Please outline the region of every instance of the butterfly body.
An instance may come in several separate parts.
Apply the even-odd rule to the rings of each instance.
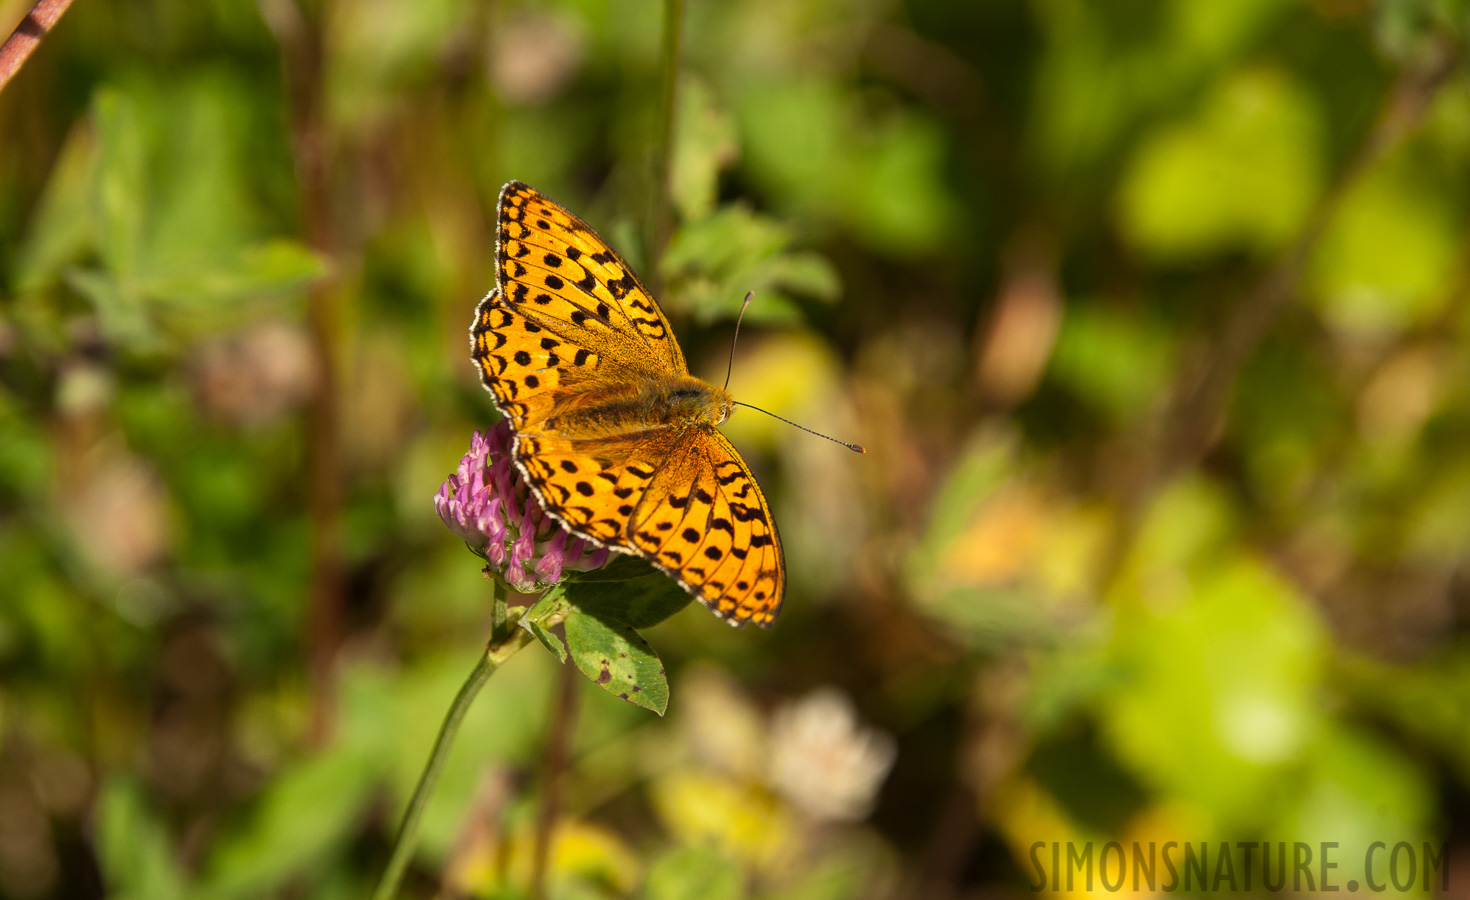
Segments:
[[[484,384],[515,433],[511,455],[545,511],[571,533],[601,546],[644,557],[731,624],[772,624],[785,593],[784,555],[768,503],[742,457],[716,427],[729,417],[735,402],[725,390],[691,376],[668,321],[626,262],[581,219],[525,184],[510,182],[502,190],[498,209],[497,286],[480,302],[470,331],[472,354]]]
[[[733,406],[733,398],[725,391],[691,376],[654,375],[612,390],[583,394],[564,412],[547,417],[544,427],[571,441],[630,438],[655,429],[671,429],[681,431],[687,428],[717,426],[727,419]]]

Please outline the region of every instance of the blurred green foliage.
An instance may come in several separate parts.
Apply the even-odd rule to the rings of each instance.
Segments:
[[[793,900],[980,897],[1025,890],[1033,841],[1339,841],[1343,884],[1373,841],[1447,842],[1456,862],[1470,854],[1470,81],[1463,65],[1470,14],[1465,0],[992,0],[701,0],[687,4],[664,245],[654,208],[664,4],[655,1],[79,0],[0,99],[0,898],[363,897],[372,887],[445,710],[490,632],[490,591],[477,562],[436,519],[430,497],[493,412],[469,362],[464,329],[493,280],[494,204],[503,181],[524,179],[586,217],[653,281],[698,375],[720,381],[741,296],[756,291],[730,381],[735,396],[870,449],[862,458],[744,410],[726,426],[769,493],[784,538],[792,590],[772,632],[731,631],[684,598],[589,583],[581,600],[624,604],[650,642],[589,613],[566,623],[575,664],[589,647],[627,647],[664,719],[580,682],[573,757],[550,855],[550,897]],[[443,772],[405,896],[526,897],[562,633],[546,632],[488,682]],[[822,685],[837,686],[856,713],[817,702]],[[340,560],[340,607],[318,579]],[[28,3],[2,0],[0,27],[18,23]]]

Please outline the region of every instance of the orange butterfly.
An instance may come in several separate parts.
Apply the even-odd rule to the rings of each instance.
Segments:
[[[731,624],[773,624],[786,587],[784,555],[769,506],[743,458],[715,427],[728,419],[735,402],[726,391],[691,376],[665,315],[625,261],[583,220],[523,183],[512,181],[503,186],[498,203],[497,286],[479,303],[470,332],[473,358],[497,407],[516,432],[511,455],[546,512],[570,532],[600,546],[644,557]]]

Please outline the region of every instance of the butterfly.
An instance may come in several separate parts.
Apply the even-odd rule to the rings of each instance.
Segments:
[[[513,428],[512,459],[546,512],[569,532],[599,546],[644,557],[731,624],[771,626],[782,603],[786,582],[783,550],[768,503],[742,456],[716,428],[729,417],[735,402],[725,390],[691,376],[666,316],[623,258],[580,218],[526,184],[512,180],[501,189],[498,204],[496,287],[478,304],[470,331],[472,357],[497,408]]]

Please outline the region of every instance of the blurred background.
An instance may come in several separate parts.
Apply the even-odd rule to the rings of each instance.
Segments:
[[[773,499],[792,581],[777,627],[734,631],[695,605],[647,633],[668,669],[672,701],[663,720],[579,682],[573,756],[551,868],[554,898],[1003,898],[1028,894],[1034,841],[1338,841],[1344,883],[1371,841],[1448,842],[1450,872],[1470,875],[1470,77],[1462,63],[1470,11],[1460,0],[687,0],[79,0],[0,99],[0,893],[4,898],[348,898],[369,892],[442,715],[489,633],[489,589],[476,558],[435,517],[431,497],[494,411],[467,358],[473,305],[493,285],[494,202],[506,179],[526,180],[588,219],[655,285],[697,375],[720,380],[741,296],[755,290],[730,382],[736,397],[870,449],[861,457],[747,411],[726,426]],[[472,713],[431,806],[407,897],[524,897],[558,666],[535,645],[494,676]],[[666,143],[660,116],[668,8],[682,12],[676,116]],[[30,2],[0,0],[6,33]]]

